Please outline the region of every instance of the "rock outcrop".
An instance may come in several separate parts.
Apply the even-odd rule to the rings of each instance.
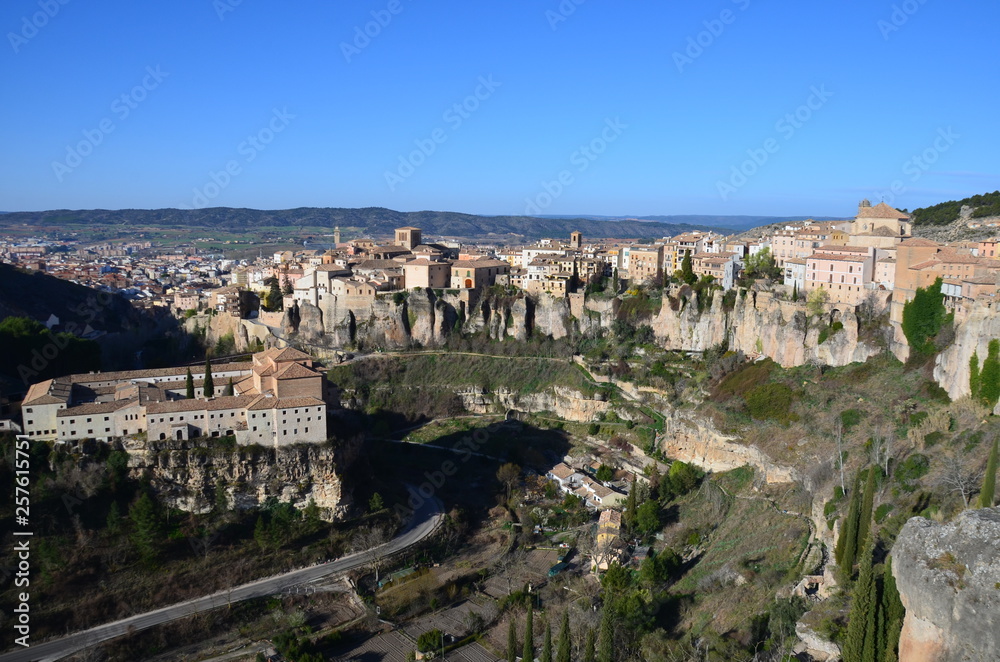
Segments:
[[[996,554],[1000,545],[1000,508],[965,511],[949,524],[938,524],[924,518],[913,518],[905,524],[892,550],[892,568],[906,613],[899,648],[899,659],[908,662],[966,662],[1000,659],[1000,557]]]
[[[697,420],[678,411],[665,412],[664,430],[658,439],[659,446],[665,455],[673,459],[693,464],[709,471],[722,472],[749,465],[762,474],[768,483],[787,483],[799,480],[798,472],[791,468],[778,465],[756,447],[737,443],[736,438],[727,437],[703,420]]]
[[[359,438],[333,444],[303,445],[268,449],[257,447],[234,448],[222,445],[200,446],[194,441],[151,441],[126,440],[125,448],[129,456],[129,470],[132,477],[138,479],[146,476],[164,503],[186,512],[205,513],[212,509],[219,487],[224,490],[231,508],[244,509],[259,506],[272,496],[301,508],[313,501],[321,508],[326,519],[332,520],[344,517],[350,504],[349,495],[344,487],[342,476],[357,454],[360,444]]]
[[[471,387],[456,391],[467,411],[480,414],[493,413],[504,413],[511,410],[533,413],[548,412],[564,420],[579,422],[588,422],[600,420],[600,416],[612,409],[612,405],[602,393],[589,397],[568,387],[554,386],[543,391],[525,394],[502,388],[487,391],[480,387]]]
[[[667,298],[651,326],[660,344],[666,348],[690,351],[704,351],[727,340],[730,350],[741,350],[747,354],[761,354],[786,367],[812,362],[837,366],[865,360],[881,351],[858,340],[858,319],[850,306],[831,308],[820,318],[809,319],[804,303],[779,299],[769,292],[751,292],[743,296],[735,296],[731,310],[726,310],[722,295],[716,294],[710,307],[699,313],[693,297],[676,299],[673,305]],[[839,321],[844,327],[819,343],[823,327]]]
[[[987,358],[989,341],[1000,338],[1000,316],[992,305],[982,304],[974,307],[963,320],[955,325],[955,337],[952,343],[937,356],[934,369],[934,379],[946,391],[953,400],[969,394],[970,359],[975,352],[981,364]]]

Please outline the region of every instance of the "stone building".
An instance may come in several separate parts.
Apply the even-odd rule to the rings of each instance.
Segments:
[[[186,399],[186,367],[165,369],[70,375],[33,384],[22,404],[25,435],[34,438],[64,442],[92,438],[103,442],[142,433],[152,440],[232,436],[242,445],[254,443],[279,446],[300,442],[320,443],[327,438],[327,404],[324,400],[324,379],[308,355],[291,348],[275,348],[254,355],[252,361],[217,365],[211,368],[216,393],[226,392],[229,382],[233,383],[234,395],[204,397],[205,367],[190,369],[196,385],[195,398]]]

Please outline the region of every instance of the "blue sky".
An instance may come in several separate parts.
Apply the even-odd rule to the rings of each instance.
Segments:
[[[79,208],[382,206],[400,210],[447,210],[489,214],[696,214],[851,215],[862,196],[909,209],[1000,188],[998,108],[1000,61],[990,27],[1000,22],[1000,2],[817,0],[797,5],[744,0],[675,3],[586,0],[279,2],[259,0],[195,0],[179,3],[140,3],[111,0],[7,0],[0,11],[0,75],[5,95],[1,109],[0,210]]]

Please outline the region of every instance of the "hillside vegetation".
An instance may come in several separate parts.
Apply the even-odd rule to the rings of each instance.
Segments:
[[[959,218],[962,206],[968,206],[973,208],[971,218],[981,218],[995,216],[1000,216],[1000,190],[990,193],[976,195],[955,201],[948,201],[924,208],[916,208],[911,214],[914,225],[927,225],[940,226],[949,224]]]

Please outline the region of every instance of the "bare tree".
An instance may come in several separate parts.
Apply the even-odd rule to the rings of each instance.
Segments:
[[[380,570],[384,567],[388,553],[386,545],[391,539],[388,529],[384,526],[379,525],[361,529],[353,538],[353,550],[363,552],[366,560],[366,565],[375,575],[376,586],[379,581]]]
[[[890,426],[885,426],[880,420],[876,425],[871,439],[870,456],[871,462],[877,466],[882,467],[884,475],[888,476],[888,466],[892,455],[895,438],[894,432]]]
[[[523,566],[525,562],[527,554],[523,548],[518,547],[497,559],[493,566],[497,575],[503,575],[506,579],[509,596],[513,590],[513,571],[517,568]]]
[[[982,468],[975,470],[970,470],[965,467],[960,457],[952,455],[945,460],[938,483],[952,492],[960,493],[965,508],[968,508],[970,499],[978,488],[981,483],[983,472]]]
[[[507,501],[510,500],[514,488],[520,480],[521,470],[519,465],[512,463],[505,463],[497,472],[497,478],[505,488]]]

